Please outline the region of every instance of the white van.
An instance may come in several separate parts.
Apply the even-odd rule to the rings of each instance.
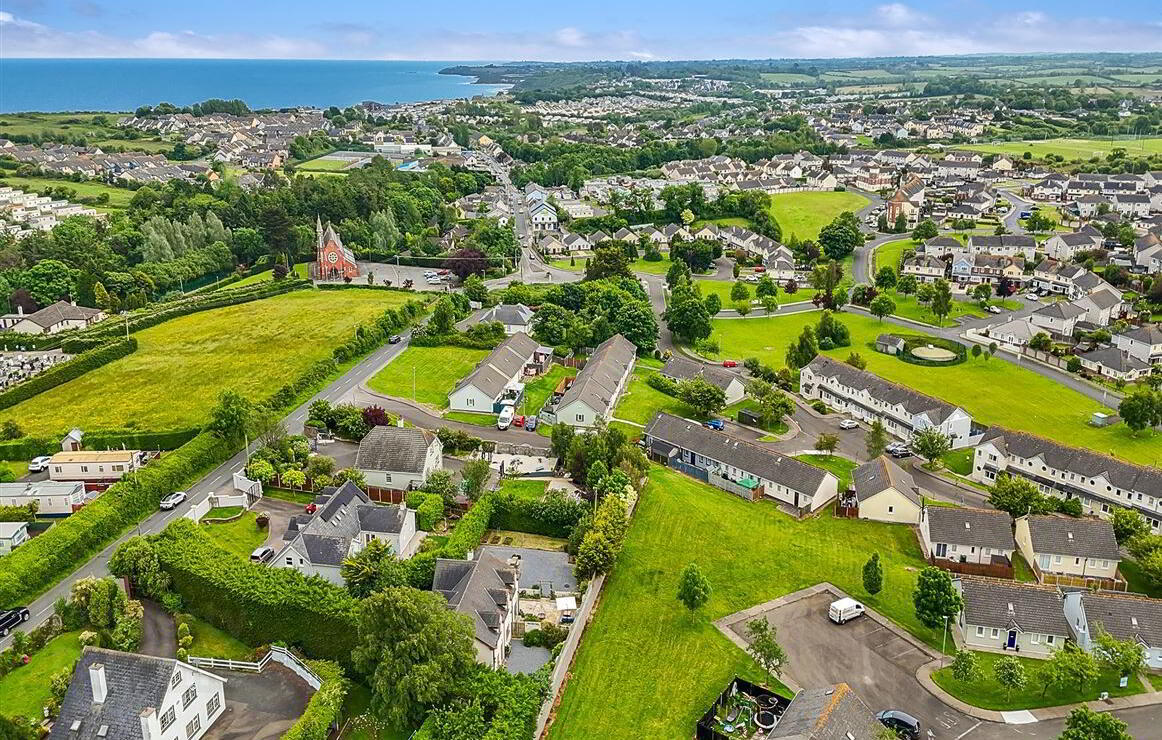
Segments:
[[[514,417],[514,407],[511,405],[505,405],[502,409],[497,419],[497,428],[500,430],[506,430],[511,424]]]
[[[836,601],[830,605],[828,615],[831,621],[839,624],[843,624],[848,621],[865,613],[865,607],[860,603],[851,598],[844,598]]]

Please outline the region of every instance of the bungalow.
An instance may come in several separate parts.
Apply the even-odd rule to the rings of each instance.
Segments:
[[[567,254],[569,250],[559,236],[555,234],[547,234],[536,243],[542,255],[552,255]]]
[[[17,313],[0,316],[0,330],[26,334],[52,334],[67,330],[84,328],[102,320],[107,316],[102,309],[89,308],[63,301],[58,301],[30,314],[25,314],[22,306],[17,306]]]
[[[636,346],[619,333],[604,342],[591,354],[583,368],[571,382],[567,389],[549,411],[552,416],[551,423],[561,422],[577,427],[591,427],[600,419],[608,419],[625,385],[636,358]]]
[[[483,551],[475,560],[457,560],[440,558],[436,560],[432,590],[445,597],[449,608],[468,617],[473,627],[477,662],[497,670],[505,665],[516,616],[519,611],[519,564],[509,564]]]
[[[509,336],[499,345],[467,376],[449,394],[449,406],[452,410],[485,413],[499,413],[504,404],[518,404],[524,392],[523,377],[544,371],[551,360],[552,350],[541,346],[524,332],[518,332]]]
[[[878,334],[875,344],[876,351],[886,354],[895,355],[901,354],[906,349],[906,340],[898,335],[890,334]]]
[[[1112,346],[1103,346],[1088,352],[1077,354],[1083,368],[1098,375],[1116,380],[1131,382],[1150,374],[1151,366],[1122,350]]]
[[[766,497],[774,499],[794,509],[797,514],[804,515],[818,510],[837,496],[838,480],[832,473],[728,434],[711,430],[698,423],[659,411],[646,428],[643,439],[652,458],[710,484],[750,500]]]
[[[984,331],[989,338],[994,339],[1000,343],[1012,348],[1018,348],[1026,346],[1031,339],[1039,332],[1039,328],[1024,318],[1018,318],[1000,324],[987,326]]]
[[[28,540],[29,538],[27,521],[0,521],[0,555],[8,554],[14,549]]]
[[[666,364],[661,371],[662,375],[677,382],[700,377],[715,386],[723,390],[726,397],[726,405],[731,405],[741,400],[745,395],[745,387],[738,376],[719,367],[705,364],[686,359],[675,355]]]
[[[1041,581],[1046,574],[1071,576],[1098,581],[1113,581],[1117,579],[1117,571],[1121,558],[1111,523],[1100,519],[1067,517],[1062,515],[1028,515],[1016,519],[1016,540],[1023,556],[1032,567]]]
[[[976,564],[1011,564],[1016,545],[1012,533],[1011,518],[1007,513],[989,509],[934,507],[925,507],[921,513],[919,533],[921,543],[925,556],[937,562],[943,560],[954,562]]]
[[[841,683],[833,686],[803,689],[796,694],[773,728],[764,735],[758,733],[767,740],[873,740],[884,736],[885,730],[871,710],[847,683]]]
[[[862,519],[915,525],[919,523],[923,502],[922,492],[910,474],[885,456],[881,456],[860,466],[853,471],[852,480],[859,506],[858,516]]]
[[[996,579],[965,576],[953,582],[962,597],[963,606],[955,621],[955,635],[968,648],[993,652],[1017,652],[1029,657],[1048,658],[1055,649],[1063,647],[1072,632],[1065,616],[1062,595],[1057,588]]]
[[[1156,670],[1162,669],[1162,600],[1107,592],[1072,591],[1064,595],[1064,613],[1078,645],[1088,651],[1093,651],[1098,635],[1104,632],[1119,640],[1133,640],[1145,648],[1145,662],[1147,667]]]
[[[531,335],[531,322],[534,312],[528,307],[522,304],[499,304],[481,315],[478,322],[482,323],[499,322],[504,325],[505,335],[512,335],[521,332]]]
[[[407,491],[422,487],[431,473],[442,468],[442,443],[435,433],[423,429],[388,426],[374,426],[360,442],[354,467],[364,475],[369,495],[378,500],[394,491]]]
[[[58,482],[41,480],[0,483],[0,506],[25,506],[36,503],[38,516],[59,517],[73,513],[95,497],[95,493],[87,490],[83,482],[77,481]]]

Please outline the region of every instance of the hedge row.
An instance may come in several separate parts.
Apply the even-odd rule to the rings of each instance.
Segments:
[[[135,338],[129,338],[110,342],[101,347],[83,353],[72,359],[54,366],[7,390],[0,392],[0,409],[8,408],[48,390],[74,379],[92,370],[135,352],[138,346]]]
[[[421,529],[429,532],[433,530],[437,524],[444,516],[444,504],[443,497],[438,493],[430,493],[425,496],[421,504],[416,509],[417,526]]]
[[[368,285],[364,282],[354,280],[350,283],[319,283],[316,287],[322,290],[365,289],[412,293],[417,293],[413,288],[405,288],[398,286],[389,286],[380,284]]]
[[[131,525],[156,510],[161,498],[176,490],[182,490],[214,466],[229,458],[234,450],[225,441],[209,433],[202,433],[186,444],[112,486],[103,494],[80,510],[0,559],[0,605],[8,607],[24,603],[77,568]]]
[[[421,300],[411,300],[397,308],[387,310],[371,322],[358,326],[347,341],[333,350],[332,355],[336,362],[342,363],[378,348],[388,340],[396,332],[409,326],[424,313],[426,306]]]
[[[198,435],[200,430],[196,428],[156,431],[129,429],[94,430],[85,432],[84,443],[87,448],[94,449],[173,450],[185,444]],[[19,439],[0,442],[0,460],[27,460],[37,456],[52,454],[60,451],[60,441],[66,432],[62,431],[56,437],[24,437]]]
[[[488,528],[523,532],[557,538],[567,538],[589,507],[580,501],[567,497],[563,492],[555,490],[538,500],[521,499],[511,493],[500,492],[496,496],[495,507]]]
[[[305,709],[296,722],[281,736],[281,740],[327,740],[331,726],[339,720],[348,685],[341,668],[335,662],[315,660],[308,660],[307,665],[322,681],[322,685],[311,697]]]
[[[20,348],[24,350],[52,349],[61,346],[63,339],[61,334],[27,334],[16,332],[0,332],[0,346],[7,348]]]
[[[453,559],[465,559],[469,553],[479,545],[490,526],[492,518],[497,508],[497,496],[493,493],[484,493],[459,521],[442,549],[441,557]]]
[[[298,647],[309,656],[349,663],[356,642],[358,602],[342,587],[319,578],[309,578],[296,570],[251,563],[218,546],[192,521],[181,517],[153,539],[161,566],[170,576],[173,590],[180,595],[189,612],[251,644],[282,642]]]
[[[36,518],[36,509],[31,503],[24,505],[12,505],[0,506],[0,522],[33,522]]]

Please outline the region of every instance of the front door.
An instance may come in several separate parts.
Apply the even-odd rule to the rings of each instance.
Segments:
[[[1010,630],[1008,634],[1007,644],[1006,647],[1010,649],[1014,648],[1016,646],[1017,636],[1017,630]]]

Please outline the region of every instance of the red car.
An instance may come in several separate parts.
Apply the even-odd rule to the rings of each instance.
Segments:
[[[753,271],[757,273],[761,273],[765,272],[766,267],[762,266],[754,266]]]
[[[513,420],[512,425],[519,428],[524,426],[525,418],[522,414],[521,416],[515,416]]]
[[[316,504],[312,502],[305,506],[305,512],[308,514],[314,514],[317,508]]]
[[[723,367],[730,368],[734,368],[738,366],[737,361],[731,360],[724,360],[722,363]]]

